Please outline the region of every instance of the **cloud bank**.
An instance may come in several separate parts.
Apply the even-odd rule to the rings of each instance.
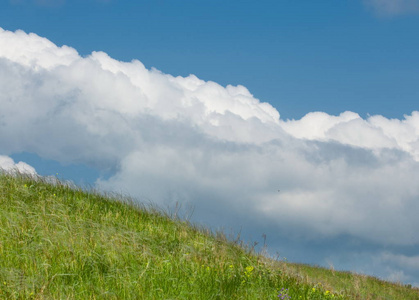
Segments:
[[[161,205],[173,205],[178,202],[185,206],[194,206],[194,219],[215,226],[232,227],[271,236],[271,240],[307,243],[342,239],[374,249],[362,263],[372,263],[372,257],[380,257],[376,275],[387,277],[402,271],[404,280],[411,282],[419,272],[419,267],[407,269],[402,266],[406,261],[418,259],[405,251],[419,248],[419,220],[416,213],[419,209],[419,112],[412,112],[402,120],[373,116],[364,119],[354,112],[344,112],[337,117],[320,112],[309,113],[300,120],[281,120],[278,111],[269,104],[256,99],[244,86],[221,86],[214,82],[201,80],[195,76],[175,77],[155,69],[147,70],[140,61],[120,62],[100,51],[82,58],[75,49],[66,46],[58,47],[47,39],[20,31],[12,32],[0,29],[0,153],[6,155],[25,151],[35,153],[42,157],[66,163],[84,164],[113,175],[108,178],[98,178],[97,185],[102,188],[127,193],[140,199],[148,199]],[[334,258],[332,254],[319,250],[320,263]],[[347,259],[363,247],[359,246],[351,253],[341,250],[342,259]],[[384,268],[391,261],[393,266],[390,271]]]

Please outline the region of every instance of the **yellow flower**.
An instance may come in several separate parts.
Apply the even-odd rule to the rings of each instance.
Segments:
[[[245,275],[248,277],[250,277],[254,268],[253,266],[249,266],[245,268]]]
[[[313,287],[312,290],[314,292],[317,290]]]
[[[254,267],[252,266],[248,266],[247,268],[246,266],[246,271],[247,273],[251,273],[254,269]]]

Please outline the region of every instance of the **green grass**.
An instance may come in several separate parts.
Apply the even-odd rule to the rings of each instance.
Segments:
[[[36,178],[20,175],[13,176],[0,174],[0,299],[277,299],[281,290],[292,299],[419,299],[418,290],[364,276],[312,267],[275,261],[253,252],[239,243],[230,241],[222,233],[214,234],[207,230],[170,216],[159,209],[135,205],[129,200],[116,196],[110,197],[91,191],[87,191],[56,181],[50,184],[46,178]]]

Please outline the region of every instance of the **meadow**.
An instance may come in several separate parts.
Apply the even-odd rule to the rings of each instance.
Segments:
[[[54,178],[35,177],[19,174],[0,173],[0,299],[404,299],[419,299],[419,289],[349,272],[340,272],[314,266],[291,263],[270,258],[254,250],[239,240],[230,240],[223,232],[215,232],[179,218],[166,211],[150,205],[140,205],[128,197],[116,195],[106,195],[97,191],[81,188]]]

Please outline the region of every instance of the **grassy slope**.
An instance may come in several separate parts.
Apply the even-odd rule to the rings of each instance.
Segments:
[[[43,179],[36,180],[22,176],[12,176],[0,175],[0,299],[283,299],[382,299],[419,299],[418,290],[384,282],[368,277],[307,266],[277,262],[255,254],[229,241],[221,234],[215,235],[180,220],[173,219],[155,209],[136,207],[119,198],[111,198],[69,187],[63,183],[49,184]],[[281,288],[287,289],[279,298]]]

